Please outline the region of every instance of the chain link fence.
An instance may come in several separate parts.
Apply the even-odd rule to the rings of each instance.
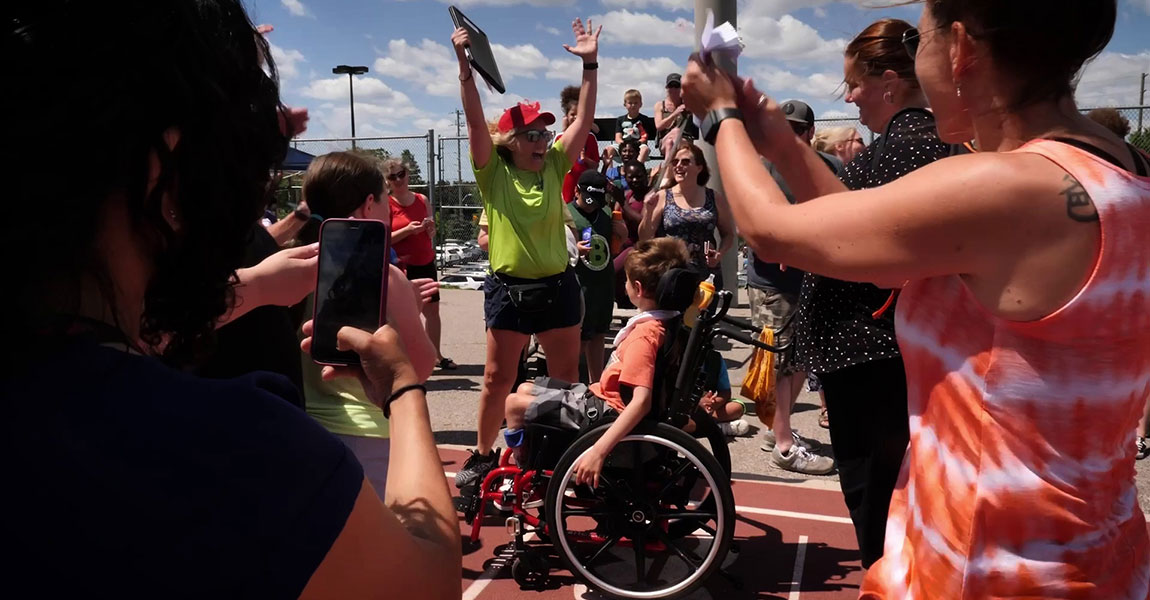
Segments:
[[[437,255],[443,267],[475,263],[476,268],[483,268],[482,264],[486,259],[486,254],[473,248],[479,232],[479,223],[482,205],[471,164],[467,137],[438,137],[438,172],[435,185],[437,236],[436,243]]]
[[[435,167],[434,131],[430,130],[424,135],[360,138],[300,139],[291,141],[291,147],[312,157],[340,151],[357,151],[374,157],[382,161],[391,158],[399,158],[408,166],[410,187],[414,191],[433,198],[433,190],[430,184]],[[276,196],[275,212],[282,216],[293,210],[302,198],[300,191],[303,175],[303,171],[288,171],[283,174]]]
[[[313,156],[317,156],[336,151],[356,150],[373,155],[380,159],[395,157],[405,161],[410,171],[411,189],[429,197],[437,227],[435,245],[440,266],[467,269],[471,265],[481,268],[487,257],[476,246],[482,204],[472,171],[467,138],[463,136],[436,137],[433,129],[422,135],[362,138],[345,138],[293,140],[292,147]],[[1150,106],[1112,107],[1129,125],[1130,131],[1126,141],[1150,153]],[[275,211],[282,217],[294,209],[301,199],[302,171],[285,172],[276,195]],[[816,129],[846,126],[854,127],[868,143],[873,142],[875,134],[854,118],[816,119]],[[1082,108],[1080,112],[1087,113],[1093,108]],[[600,143],[601,150],[609,143]]]

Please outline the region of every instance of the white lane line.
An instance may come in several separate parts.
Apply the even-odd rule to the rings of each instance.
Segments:
[[[466,589],[462,595],[461,600],[475,600],[501,571],[508,566],[513,558],[513,552],[509,545],[501,554],[497,556],[482,574]]]
[[[808,537],[804,535],[799,537],[797,551],[794,568],[792,576],[791,588],[789,596],[789,600],[799,600],[800,598],[802,576],[804,567],[805,557]]]
[[[752,507],[736,506],[736,512],[741,513],[748,513],[799,519],[842,524],[851,525],[853,524],[850,518],[817,514],[770,509]]]

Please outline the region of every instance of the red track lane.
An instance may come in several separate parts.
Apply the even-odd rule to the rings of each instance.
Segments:
[[[735,536],[740,552],[728,559],[725,570],[742,583],[740,588],[718,574],[690,598],[764,599],[768,598],[821,600],[856,598],[862,575],[854,535],[839,492],[790,485],[739,480],[734,485],[737,519]],[[576,582],[569,572],[559,566],[558,558],[554,557],[548,589],[541,591],[520,589],[511,577],[509,559],[496,557],[495,553],[509,542],[502,517],[488,517],[481,532],[481,546],[464,555],[462,585],[465,600],[512,600],[523,598],[536,600],[598,598]],[[440,448],[445,472],[455,472],[462,466],[466,452]],[[801,579],[795,583],[796,559],[802,553]],[[461,531],[465,538],[471,531],[460,519]]]

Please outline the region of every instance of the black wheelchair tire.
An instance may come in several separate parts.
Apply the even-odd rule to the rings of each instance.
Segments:
[[[593,579],[585,576],[582,566],[575,564],[575,559],[563,545],[564,532],[557,531],[551,535],[553,545],[564,566],[579,580],[598,593],[611,598],[658,598],[662,600],[672,600],[686,596],[709,580],[721,566],[733,541],[736,512],[729,476],[710,452],[690,435],[666,423],[658,422],[644,422],[639,425],[621,441],[632,441],[652,437],[663,438],[694,456],[714,482],[710,499],[716,497],[721,506],[720,525],[715,536],[716,552],[711,553],[711,560],[693,575],[693,581],[687,586],[664,595],[652,596],[650,591],[632,594],[620,593],[605,588]],[[566,489],[566,475],[577,461],[607,430],[612,423],[605,423],[592,429],[578,438],[561,457],[550,480],[545,500],[545,517],[548,523],[557,530],[561,527],[558,510],[561,496]]]

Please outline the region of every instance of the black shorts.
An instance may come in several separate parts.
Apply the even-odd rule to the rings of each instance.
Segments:
[[[596,288],[589,288],[585,286],[582,290],[584,301],[584,311],[581,330],[581,340],[586,341],[605,334],[610,330],[615,304],[612,287]]]
[[[408,265],[405,270],[406,276],[409,281],[417,279],[430,279],[438,281],[437,269],[433,261],[425,265]],[[440,295],[438,292],[430,298],[429,302],[440,302]]]
[[[489,329],[510,330],[529,335],[579,325],[581,321],[582,298],[581,289],[573,268],[562,273],[538,279],[526,279],[500,274],[489,274],[483,283],[485,323]],[[543,283],[551,294],[549,302],[544,306],[519,308],[513,301],[511,286]]]

